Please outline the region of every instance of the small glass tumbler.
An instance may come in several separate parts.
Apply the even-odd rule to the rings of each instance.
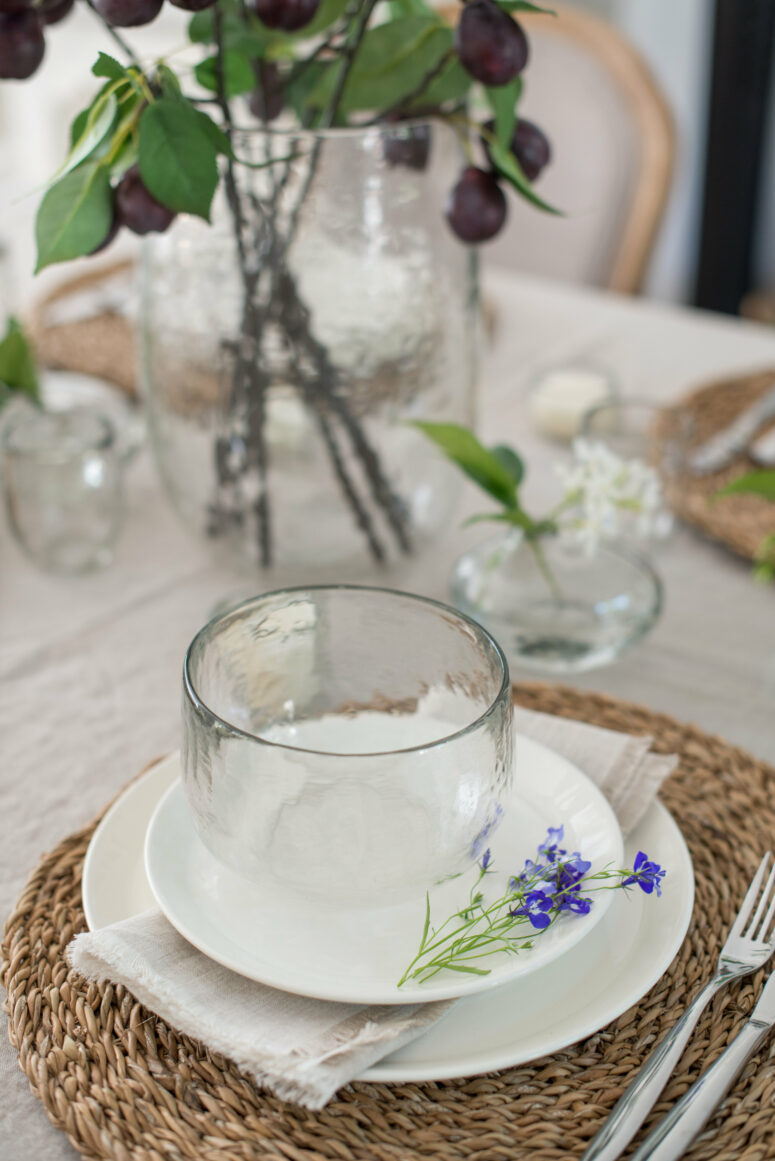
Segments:
[[[116,453],[114,431],[108,420],[98,413],[80,408],[54,413],[28,408],[15,415],[2,432],[2,461],[6,508],[10,526],[22,550],[41,570],[62,574],[82,574],[110,563],[121,522],[123,507],[121,464]]]
[[[183,720],[183,783],[198,835],[217,859],[273,894],[287,890],[335,907],[389,904],[420,897],[434,884],[466,870],[481,855],[506,806],[512,775],[512,714],[508,665],[500,648],[482,627],[449,607],[424,598],[382,589],[339,586],[292,589],[258,597],[208,623],[193,640],[184,663]]]

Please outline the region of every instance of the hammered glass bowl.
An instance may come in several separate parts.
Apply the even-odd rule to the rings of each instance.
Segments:
[[[335,586],[292,589],[260,596],[211,621],[196,635],[185,657],[183,709],[183,784],[199,837],[217,860],[267,889],[297,893],[337,906],[392,904],[423,895],[430,886],[465,871],[481,853],[482,842],[504,813],[512,776],[512,715],[508,666],[502,651],[486,630],[454,609],[424,598],[382,589]]]

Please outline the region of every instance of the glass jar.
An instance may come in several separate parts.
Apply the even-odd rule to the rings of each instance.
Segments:
[[[80,574],[105,566],[111,561],[122,518],[122,488],[121,467],[112,426],[101,414],[82,408],[53,413],[29,406],[17,410],[2,429],[2,464],[7,515],[12,532],[28,558],[45,571],[64,574]]]
[[[142,361],[151,439],[166,488],[185,523],[215,546],[259,567],[304,566],[304,579],[357,574],[425,549],[433,534],[449,523],[459,493],[456,475],[407,423],[411,418],[472,423],[475,328],[478,317],[474,253],[455,240],[444,219],[442,207],[462,162],[457,137],[446,125],[405,123],[393,126],[292,133],[261,130],[236,134],[235,153],[264,168],[233,167],[235,187],[226,182],[218,196],[211,225],[190,217],[179,219],[167,233],[146,240],[143,267]]]

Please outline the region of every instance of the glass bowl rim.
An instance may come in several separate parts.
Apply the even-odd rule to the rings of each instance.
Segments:
[[[184,695],[194,708],[231,733],[253,743],[282,751],[326,757],[347,758],[374,758],[422,752],[457,740],[482,727],[495,713],[505,696],[510,701],[511,680],[507,658],[500,645],[484,626],[457,608],[432,598],[387,587],[346,584],[312,584],[286,587],[266,592],[241,602],[233,608],[210,619],[195,635],[186,650],[183,663],[183,679]],[[485,710],[469,723],[454,732],[418,745],[398,749],[342,753],[337,751],[312,749],[273,741],[240,728],[214,712],[197,693],[190,670],[193,651],[202,638],[217,625],[250,606],[284,595],[318,592],[361,592],[399,598],[427,605],[446,614],[450,614],[473,630],[474,636],[491,649],[501,667],[501,684]]]

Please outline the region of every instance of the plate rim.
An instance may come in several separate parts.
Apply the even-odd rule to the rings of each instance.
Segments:
[[[423,994],[418,987],[398,993],[377,987],[370,992],[365,985],[357,995],[332,985],[331,980],[320,988],[295,980],[291,982],[262,968],[260,975],[232,956],[228,949],[215,947],[177,913],[164,886],[155,875],[153,865],[155,839],[171,800],[185,795],[179,778],[164,793],[157,804],[146,831],[144,845],[144,862],[146,875],[157,904],[171,924],[181,936],[209,958],[241,976],[277,990],[328,1002],[398,1006],[460,999],[487,992],[544,968],[569,952],[589,936],[604,918],[613,902],[613,892],[606,892],[588,922],[569,928],[559,947],[549,944],[544,954],[528,959],[505,961],[503,967],[487,976],[450,980]],[[564,776],[581,785],[603,819],[615,850],[613,857],[621,863],[624,856],[624,839],[613,808],[597,784],[574,763],[541,742],[515,730],[515,763],[518,743],[522,743],[564,771]],[[195,840],[201,843],[192,825]]]

